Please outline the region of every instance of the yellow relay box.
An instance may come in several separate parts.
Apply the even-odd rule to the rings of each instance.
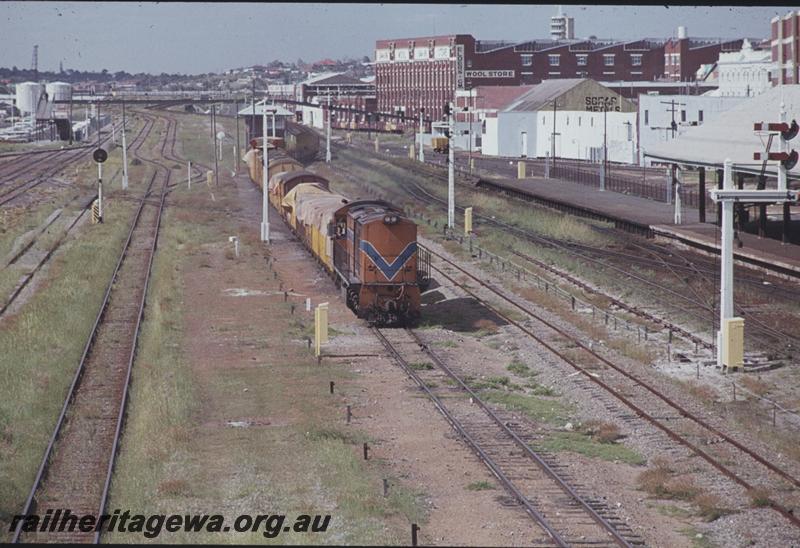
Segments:
[[[744,318],[735,317],[727,319],[723,322],[722,329],[722,338],[724,342],[722,358],[723,365],[732,368],[739,368],[743,367],[744,340]]]

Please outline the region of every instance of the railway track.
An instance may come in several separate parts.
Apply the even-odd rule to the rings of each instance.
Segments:
[[[577,546],[602,546],[617,545],[627,547],[644,544],[641,539],[599,499],[574,486],[574,480],[566,476],[557,463],[547,456],[536,452],[523,440],[524,428],[513,415],[495,411],[472,390],[457,373],[426,345],[415,331],[372,328],[373,332],[391,356],[426,394],[462,439],[488,468],[506,490],[538,525],[543,535],[532,542],[536,545]],[[432,360],[437,367],[429,371],[417,371],[410,364],[420,360]],[[456,383],[456,388],[442,387],[448,378]]]
[[[70,232],[78,223],[88,210],[88,208],[97,196],[97,194],[92,194],[85,202],[82,212],[73,219],[66,229],[63,235],[56,240],[44,256],[39,260],[34,268],[24,276],[0,308],[0,318],[5,314],[43,266],[48,262],[51,257],[58,249],[68,236]],[[133,157],[138,157],[138,152],[151,133],[154,123],[154,118],[146,118],[145,124],[132,141],[129,149]],[[7,266],[12,264],[18,259],[31,247],[37,242],[34,238],[28,245],[24,247],[9,261]]]
[[[97,516],[104,514],[115,459],[124,418],[131,373],[147,292],[171,171],[161,164],[157,164],[132,220],[128,235],[106,290],[103,300],[57,422],[21,514],[44,514],[48,511],[69,508],[73,514],[91,514]],[[20,521],[11,542],[98,542],[101,532],[24,532]],[[175,146],[176,125],[173,119],[167,119],[167,129],[159,146],[161,154]],[[150,200],[152,192],[158,192],[158,200]]]
[[[639,378],[624,367],[613,362],[588,346],[578,337],[545,318],[534,310],[486,281],[484,276],[479,276],[456,264],[440,254],[430,250],[431,254],[438,262],[431,268],[455,288],[465,293],[518,329],[525,335],[578,373],[592,396],[626,422],[645,421],[668,438],[663,450],[682,459],[699,457],[723,476],[750,493],[755,487],[766,487],[773,493],[791,493],[800,487],[799,477],[775,464],[776,455],[765,456],[727,434],[715,420],[707,417],[697,405],[678,401],[666,395],[653,384]],[[800,528],[800,520],[791,506],[795,501],[784,504],[771,498],[769,506],[795,527]],[[512,318],[504,308],[509,305],[523,313],[526,319],[522,321]],[[469,282],[461,282],[456,278],[466,278]]]
[[[663,256],[666,252],[662,249],[656,252],[651,243],[646,250],[643,244],[635,244],[654,257],[642,257],[611,250],[601,249],[574,242],[563,241],[512,225],[496,218],[473,211],[473,217],[478,221],[498,227],[527,241],[558,250],[578,259],[632,279],[654,290],[654,296],[662,307],[674,314],[683,315],[710,326],[708,338],[702,338],[683,327],[629,305],[622,307],[636,314],[683,336],[692,343],[705,348],[714,348],[713,328],[716,316],[713,306],[697,296],[688,295],[686,289],[691,283],[692,274],[702,274],[707,288],[714,287],[712,267],[707,264],[701,270],[690,260],[667,261]],[[757,313],[744,311],[740,306],[737,313],[744,313],[748,319],[747,338],[772,355],[792,356],[800,344],[800,337],[772,327],[758,317]],[[647,266],[654,269],[661,267],[673,272],[681,285],[677,288],[666,283],[654,281],[632,271],[630,267],[631,263]],[[424,203],[434,203],[446,209],[446,201],[409,179],[400,185],[413,198]],[[773,283],[768,285],[768,292],[776,298],[785,297],[800,298],[800,291]],[[764,279],[737,273],[737,280],[752,287],[764,288]],[[446,176],[413,166],[411,169],[446,182]],[[375,169],[366,159],[350,160],[362,166]],[[566,279],[560,271],[550,268],[550,272]],[[546,263],[527,256],[540,267]],[[619,257],[621,264],[613,264],[610,259]],[[611,299],[623,305],[618,299],[606,294]],[[677,276],[678,271],[685,272],[687,276]],[[457,210],[463,212],[464,207],[456,206]]]
[[[470,387],[454,368],[450,366],[424,342],[413,329],[389,329],[370,327],[373,333],[389,354],[426,394],[456,432],[539,527],[541,535],[531,543],[537,546],[617,546],[630,547],[644,545],[643,540],[598,497],[593,496],[587,489],[568,476],[559,464],[548,455],[534,451],[524,438],[529,435],[516,415],[495,411]],[[417,371],[410,364],[417,360],[409,354],[417,354],[423,360],[430,359],[437,368],[429,371]],[[455,382],[456,389],[446,387],[445,376]]]
[[[8,184],[9,188],[4,188],[6,184],[0,185],[0,206],[8,204],[46,181],[60,171],[79,160],[88,157],[92,151],[98,145],[89,145],[85,147],[57,150],[50,153],[45,153],[41,156],[21,157],[18,165],[13,161],[0,164],[0,183],[9,183],[18,177],[22,172],[26,174],[17,185]],[[105,144],[111,139],[112,135],[102,138],[99,144]],[[120,129],[121,123],[114,127]]]

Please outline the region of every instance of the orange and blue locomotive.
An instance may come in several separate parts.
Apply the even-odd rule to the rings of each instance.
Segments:
[[[420,317],[421,295],[430,280],[430,256],[417,242],[417,226],[402,210],[385,201],[369,199],[352,201],[331,191],[327,179],[306,169],[270,143],[268,174],[269,201],[343,291],[348,307],[371,324],[382,326],[413,325]],[[245,157],[254,183],[261,186],[263,168],[258,139]]]

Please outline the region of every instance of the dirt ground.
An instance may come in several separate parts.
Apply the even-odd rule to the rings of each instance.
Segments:
[[[428,399],[386,353],[369,329],[348,310],[332,281],[272,210],[271,244],[260,243],[261,195],[244,174],[236,179],[224,175],[219,189],[197,184],[188,196],[176,191],[167,219],[180,221],[188,237],[176,247],[182,252],[175,269],[181,282],[173,298],[162,301],[158,306],[180,308],[180,342],[161,341],[175,348],[186,366],[193,402],[183,425],[169,428],[169,444],[144,449],[145,461],[160,463],[155,474],[136,477],[141,471],[126,459],[127,444],[137,443],[137,417],[142,411],[135,376],[133,402],[115,482],[125,485],[112,499],[118,507],[134,507],[150,499],[164,512],[218,512],[231,517],[243,513],[332,514],[329,532],[316,536],[285,534],[266,542],[341,544],[409,544],[412,523],[420,525],[420,545],[526,546],[540,543],[544,535],[461,440]],[[518,412],[514,419],[541,438],[572,432],[571,425],[594,418],[613,420],[616,413],[599,407],[560,365],[486,308],[450,287],[438,287],[426,296],[422,336],[450,366],[479,383],[505,378],[518,389],[498,385],[498,396],[530,395],[543,389],[545,403],[552,402],[552,417],[540,421]],[[624,427],[611,457],[593,457],[571,450],[553,450],[552,455],[584,489],[607,506],[650,546],[704,546],[738,544],[751,539],[741,532],[775,519],[756,510],[704,523],[686,501],[658,500],[637,489],[637,478],[657,446],[648,430]],[[330,339],[318,364],[308,343],[313,334],[313,312],[305,309],[306,298],[314,305],[329,302]],[[265,542],[261,537],[177,535],[159,537],[165,542]],[[532,379],[509,369],[515,360],[534,371],[536,389],[526,385]],[[136,365],[138,377],[172,364],[146,361]],[[192,243],[192,231],[213,231],[213,237]],[[240,238],[240,255],[235,257],[231,235]],[[347,405],[353,410],[350,424],[345,421]],[[365,442],[370,450],[366,461],[361,454]],[[382,481],[388,482],[388,496],[383,495]],[[173,406],[168,397],[157,405]]]
[[[346,404],[351,406],[353,417],[350,427],[370,442],[370,462],[380,463],[381,475],[389,480],[389,491],[401,487],[418,495],[426,515],[420,531],[421,544],[464,545],[529,545],[542,534],[519,507],[505,505],[506,494],[499,486],[474,492],[466,486],[483,482],[494,484],[494,478],[452,431],[433,406],[395,364],[380,355],[379,345],[363,324],[345,306],[331,280],[279,220],[273,218],[269,251],[277,278],[268,267],[264,247],[256,240],[260,217],[260,196],[244,178],[237,179],[238,209],[228,231],[243,239],[240,259],[231,259],[230,246],[225,254],[217,244],[195,258],[186,278],[183,300],[190,303],[185,323],[186,350],[203,402],[196,419],[196,460],[212,464],[205,472],[206,479],[236,476],[228,451],[245,449],[244,433],[253,429],[270,429],[277,436],[289,426],[313,421],[302,400],[309,397],[307,379],[294,379],[280,366],[304,353],[306,361],[314,361],[305,339],[310,333],[312,314],[305,311],[305,298],[311,298],[312,306],[324,301],[330,303],[331,342],[325,347],[324,354],[365,356],[349,358],[325,357],[318,369],[316,393],[324,399],[330,380],[335,380],[335,420],[344,424]],[[276,384],[284,400],[298,402],[279,413],[261,414],[264,383]],[[220,392],[217,386],[229,371],[234,379],[242,370],[258,371],[262,378],[237,391]],[[299,331],[288,332],[285,320],[291,304],[295,304],[294,318],[304,324]],[[299,478],[282,477],[280,491],[290,491]],[[393,524],[401,535],[410,535],[410,522]],[[298,465],[293,473],[304,474],[313,472]],[[247,423],[249,428],[231,428],[231,424]],[[369,542],[370,538],[351,538],[353,542]],[[271,369],[281,377],[271,376],[263,368]],[[280,450],[292,452],[291,444]],[[288,301],[284,304],[284,291],[288,292]],[[346,374],[330,370],[335,366]]]

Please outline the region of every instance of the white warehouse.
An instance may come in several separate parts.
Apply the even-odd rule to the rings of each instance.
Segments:
[[[696,96],[688,95],[639,95],[638,138],[640,145],[640,157],[643,165],[645,155],[654,148],[674,139],[679,139],[688,129],[716,119],[719,115],[747,99],[743,97],[730,97],[703,95]],[[674,119],[675,127],[673,132],[672,123]]]
[[[472,105],[477,118],[482,121],[481,149],[482,155],[512,157],[543,157],[554,153],[556,157],[598,161],[602,160],[604,141],[607,147],[609,161],[631,163],[637,162],[636,123],[636,108],[634,103],[608,88],[590,79],[552,79],[533,86],[523,86],[518,88],[480,87],[459,93],[458,106]]]

